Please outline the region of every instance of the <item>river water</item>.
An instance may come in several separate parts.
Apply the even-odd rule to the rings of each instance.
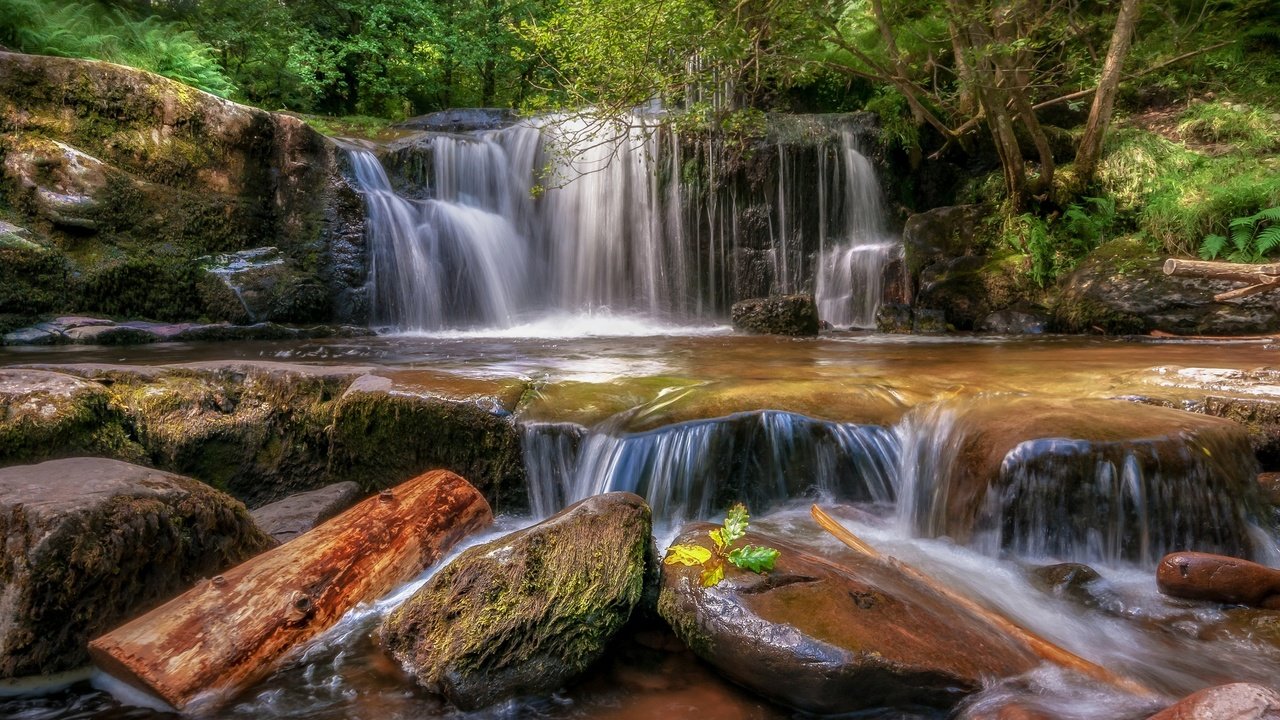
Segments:
[[[840,332],[809,340],[738,336],[719,326],[655,326],[643,319],[595,315],[570,317],[499,331],[460,331],[294,342],[158,345],[136,348],[0,348],[0,365],[85,363],[166,364],[233,360],[371,366],[384,373],[424,373],[460,383],[518,377],[538,389],[513,418],[523,424],[534,516],[543,516],[577,497],[619,487],[645,492],[655,508],[660,543],[668,540],[682,519],[716,517],[723,509],[703,491],[721,472],[772,487],[756,525],[794,537],[839,560],[842,550],[806,520],[809,501],[858,506],[849,527],[887,554],[905,560],[1024,626],[1099,664],[1158,688],[1166,702],[1206,685],[1233,680],[1272,681],[1280,672],[1280,649],[1256,629],[1274,620],[1160,596],[1155,590],[1153,549],[1129,553],[1090,546],[958,544],[925,528],[904,502],[904,487],[934,474],[910,442],[947,437],[946,417],[928,412],[979,399],[1012,403],[1038,397],[1066,405],[1142,394],[1177,402],[1192,384],[1219,380],[1218,389],[1228,393],[1232,372],[1274,365],[1280,351],[1264,341],[1206,342],[1064,338],[899,337]],[[461,714],[418,690],[378,650],[370,635],[380,616],[415,587],[413,583],[372,607],[357,608],[334,629],[299,650],[283,668],[221,712],[224,717],[316,718],[781,718],[795,715],[724,682],[655,623],[634,627],[584,680],[552,696],[519,700],[481,713]],[[1015,696],[1067,718],[1144,717],[1153,703],[1121,696],[1046,670],[992,686],[977,701]],[[101,679],[0,701],[0,716],[29,719],[159,717],[155,711],[124,705],[101,690]],[[1048,592],[1031,579],[1029,568],[1062,559],[1087,560],[1103,577],[1085,601]],[[1259,559],[1275,560],[1265,518],[1255,516],[1252,541]],[[888,708],[865,717],[933,719],[947,714],[910,708]],[[493,531],[468,542],[479,542],[533,522],[533,516],[502,517]],[[549,425],[583,434],[572,450],[557,450]],[[751,457],[753,468],[702,462],[709,457]],[[809,483],[800,485],[788,468],[802,468]],[[643,478],[672,478],[660,488]]]

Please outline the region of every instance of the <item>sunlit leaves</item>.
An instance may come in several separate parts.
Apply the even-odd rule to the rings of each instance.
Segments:
[[[780,553],[774,548],[759,546],[748,545],[729,552],[728,560],[741,569],[747,570],[758,573],[764,573],[772,570]]]
[[[738,503],[729,509],[721,526],[707,533],[715,549],[709,549],[700,545],[688,544],[673,545],[668,549],[664,565],[700,566],[704,568],[699,577],[702,587],[714,587],[724,579],[726,562],[740,569],[758,573],[766,573],[772,570],[780,553],[774,548],[752,545],[731,549],[732,544],[745,536],[748,527],[749,515],[744,504]]]
[[[674,545],[669,548],[664,563],[669,564],[676,564],[688,566],[702,565],[711,559],[713,553],[708,549],[698,545],[686,545]]]

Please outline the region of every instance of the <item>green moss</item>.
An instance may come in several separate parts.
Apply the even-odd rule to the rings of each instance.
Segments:
[[[37,389],[17,395],[0,395],[0,466],[36,462],[53,458],[81,455],[94,455],[136,462],[145,458],[145,453],[129,434],[130,423],[123,408],[105,388],[88,387],[68,394]]]

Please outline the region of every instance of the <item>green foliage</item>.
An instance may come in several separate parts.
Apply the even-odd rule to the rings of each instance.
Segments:
[[[1280,150],[1280,123],[1275,116],[1258,108],[1238,103],[1198,103],[1191,106],[1181,116],[1178,131],[1185,138],[1203,143],[1228,144],[1239,150],[1250,152],[1266,152]]]
[[[0,43],[23,52],[102,60],[142,68],[223,97],[229,96],[233,88],[214,58],[212,50],[194,34],[152,17],[137,20],[122,10],[108,10],[94,3],[75,0],[0,0]]]
[[[1225,253],[1228,261],[1246,263],[1259,262],[1280,247],[1280,207],[1272,207],[1260,211],[1252,215],[1232,219],[1228,224],[1229,236],[1211,234],[1205,237],[1201,244],[1199,251],[1200,256],[1207,260],[1214,259]]]
[[[741,569],[761,574],[772,571],[780,552],[773,548],[749,545],[732,549],[732,544],[744,537],[748,526],[749,517],[746,507],[739,502],[730,508],[721,527],[708,533],[715,549],[708,549],[700,545],[685,544],[670,546],[663,564],[677,564],[687,566],[703,566],[700,581],[704,587],[713,587],[723,580],[725,573],[725,562],[730,563]]]
[[[1070,204],[1060,215],[1044,218],[1032,213],[1024,213],[1006,220],[1002,229],[1003,241],[1013,249],[1026,253],[1030,260],[1030,277],[1039,287],[1045,287],[1073,268],[1080,259],[1109,238],[1117,219],[1115,198],[1109,197],[1083,197],[1079,203]]]

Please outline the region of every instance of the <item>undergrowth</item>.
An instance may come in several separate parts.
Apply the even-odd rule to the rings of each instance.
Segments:
[[[141,68],[223,97],[229,96],[234,89],[214,57],[212,49],[194,34],[153,17],[137,19],[120,9],[106,9],[94,3],[71,0],[0,0],[0,44],[25,53],[100,60]]]

